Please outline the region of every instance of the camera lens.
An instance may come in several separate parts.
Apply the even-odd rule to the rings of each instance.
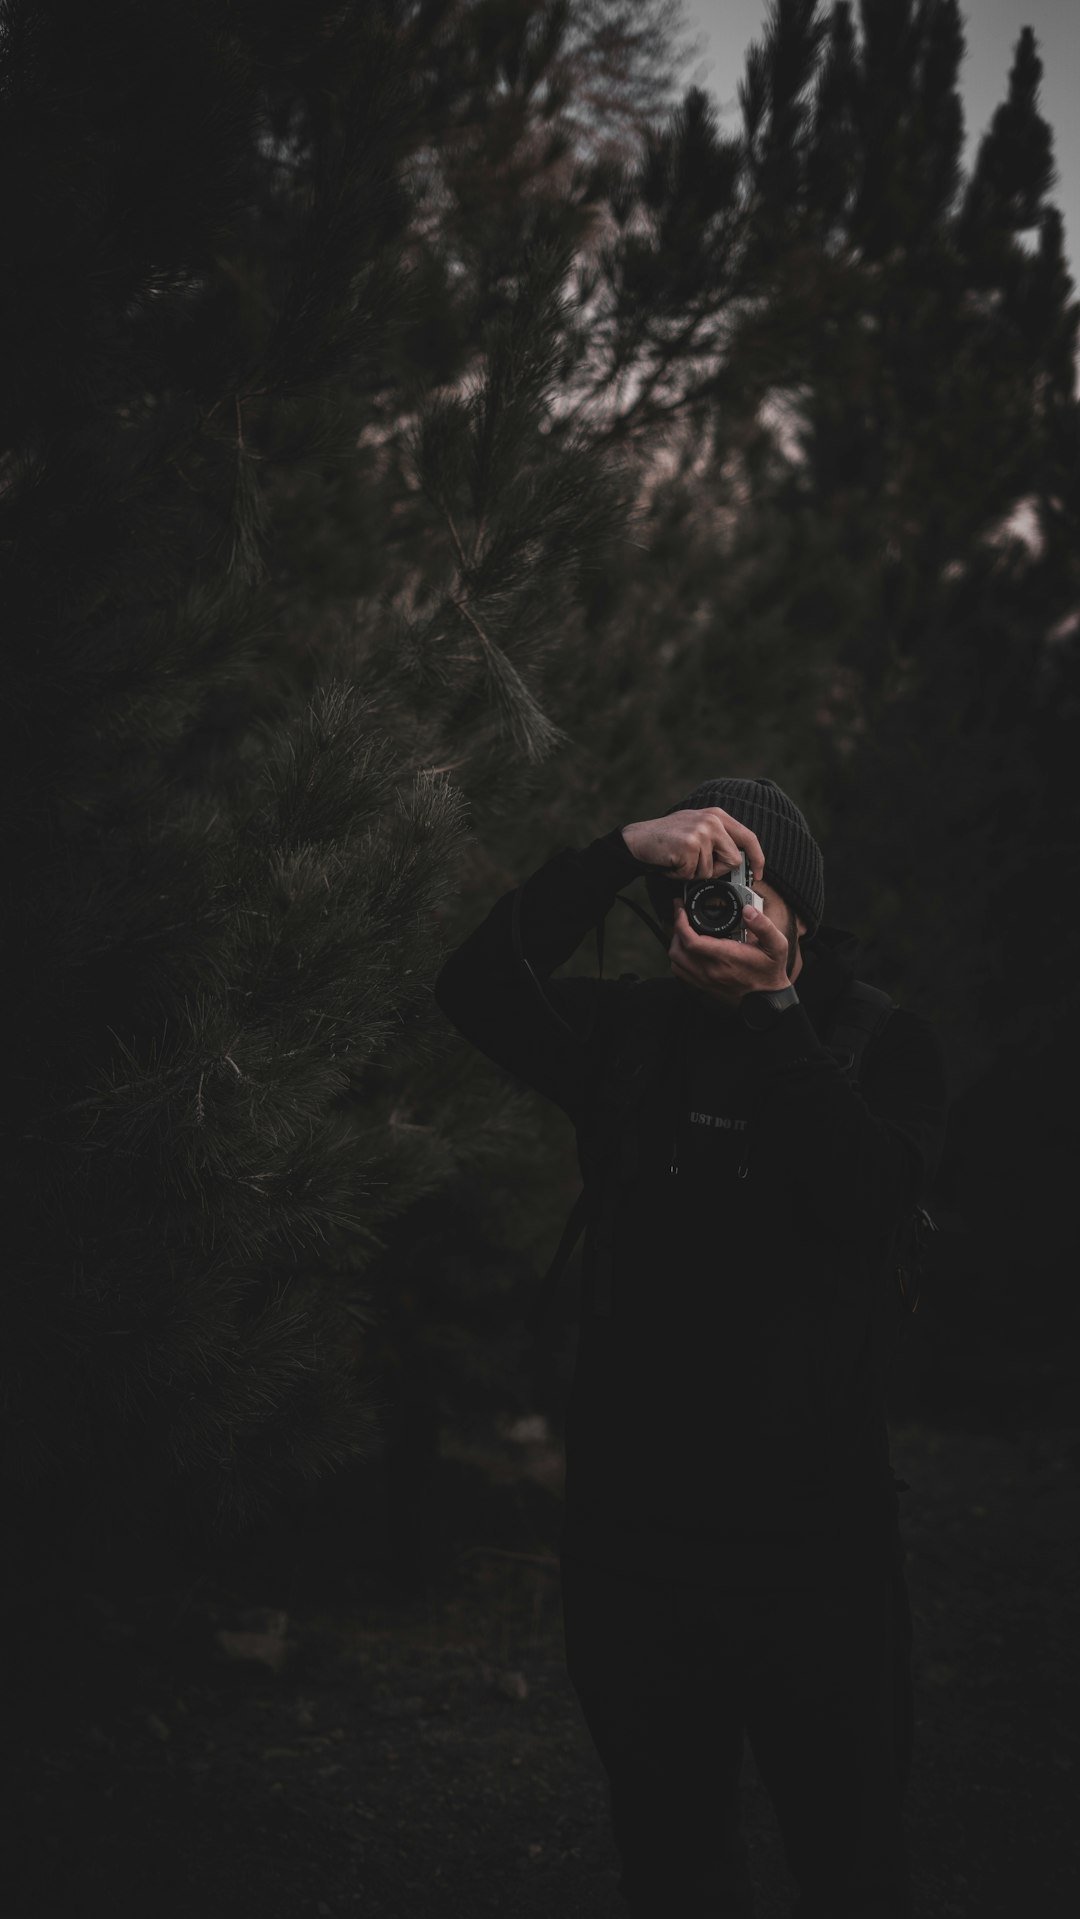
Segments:
[[[742,908],[741,901],[730,884],[722,879],[711,879],[687,887],[685,898],[686,913],[691,925],[699,934],[715,937],[728,937],[740,924]]]

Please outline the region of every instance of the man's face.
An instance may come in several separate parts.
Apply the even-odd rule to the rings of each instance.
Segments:
[[[754,889],[762,900],[762,911],[783,933],[788,943],[787,973],[793,984],[802,969],[803,957],[799,943],[806,930],[806,925],[768,881],[755,879],[753,883]],[[669,892],[663,911],[660,916],[664,930],[670,935],[674,928],[674,892]]]

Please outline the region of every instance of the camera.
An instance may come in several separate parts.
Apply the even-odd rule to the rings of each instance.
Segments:
[[[748,942],[748,933],[742,921],[742,910],[747,904],[762,910],[764,900],[751,889],[753,876],[743,855],[737,866],[727,873],[707,878],[696,878],[683,882],[683,895],[686,914],[690,924],[699,935]]]

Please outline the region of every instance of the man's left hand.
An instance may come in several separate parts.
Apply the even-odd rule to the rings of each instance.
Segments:
[[[675,899],[674,932],[668,953],[674,975],[728,1006],[736,1007],[748,992],[781,990],[790,984],[788,973],[789,944],[783,932],[768,916],[754,908],[744,909],[743,923],[750,936],[748,942],[698,935],[690,925],[682,899]]]

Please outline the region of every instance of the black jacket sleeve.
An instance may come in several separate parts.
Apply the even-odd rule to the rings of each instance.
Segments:
[[[635,859],[617,827],[582,851],[567,847],[554,855],[523,884],[520,911],[521,948],[548,999],[573,1031],[567,1032],[544,1004],[537,987],[515,953],[512,936],[513,891],[499,900],[485,919],[443,965],[434,987],[436,1003],[462,1034],[492,1060],[559,1105],[575,1122],[581,1113],[590,1057],[590,1036],[604,1025],[602,1002],[619,993],[618,983],[586,978],[554,979],[551,975],[570,958],[584,937],[605,915],[622,887],[651,868]]]
[[[782,1169],[819,1225],[844,1240],[895,1226],[909,1206],[927,1200],[943,1145],[948,1103],[947,1073],[940,1043],[928,1022],[904,1009],[897,1009],[866,1049],[858,1087],[847,1080],[801,1006],[791,1008],[755,1038],[758,1109],[755,1124],[763,1153]]]

